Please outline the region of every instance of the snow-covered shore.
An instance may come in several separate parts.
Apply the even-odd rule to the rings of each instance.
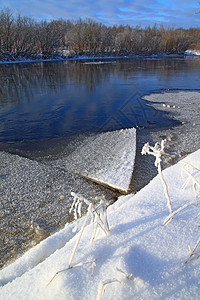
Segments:
[[[130,54],[118,55],[115,53],[113,53],[109,55],[71,55],[73,56],[52,55],[46,58],[43,58],[42,55],[38,55],[26,57],[20,57],[20,56],[15,58],[11,57],[6,57],[2,59],[0,59],[0,64],[4,64],[23,63],[46,62],[67,61],[71,61],[94,60],[99,60],[103,62],[105,60],[123,59],[144,58],[173,58],[177,57],[178,58],[186,56],[198,56],[200,52],[196,51],[197,52],[188,50],[184,53],[178,53],[174,54],[174,53],[170,54],[166,53],[150,54]]]
[[[73,231],[74,224],[67,224],[64,229],[48,238],[30,250],[15,262],[0,272],[1,284],[0,299],[95,299],[104,284],[105,292],[101,299],[198,299],[200,292],[200,275],[199,260],[195,259],[185,264],[189,257],[188,246],[193,249],[200,235],[198,223],[199,206],[192,206],[177,214],[168,225],[162,226],[163,222],[169,213],[162,184],[158,175],[151,182],[135,195],[121,196],[118,201],[108,208],[108,219],[111,232],[106,236],[99,233],[91,245],[92,226],[88,223],[84,231],[71,265],[83,264],[81,266],[72,268],[59,273],[48,286],[48,284],[55,273],[68,267],[68,262],[79,234]],[[184,189],[183,185],[189,177],[183,170],[184,165],[196,180],[200,183],[200,150],[191,154],[175,165],[165,169],[163,173],[169,188],[169,192],[172,202],[173,209],[176,210],[184,205],[199,199],[199,186],[196,184],[197,199],[193,189],[193,181],[189,180]],[[77,231],[81,228],[84,218],[77,221]],[[200,252],[198,247],[195,252]]]
[[[147,185],[135,195],[122,196],[112,205],[108,209],[108,219],[110,227],[110,233],[106,236],[99,233],[91,245],[92,226],[88,222],[70,267],[81,264],[81,266],[66,270],[58,274],[51,283],[47,285],[56,272],[67,268],[71,254],[78,237],[78,233],[85,219],[81,218],[77,222],[68,224],[61,230],[47,238],[31,249],[13,263],[0,271],[0,299],[96,299],[99,291],[104,283],[105,293],[101,299],[199,299],[200,287],[200,279],[199,260],[195,259],[185,264],[189,256],[188,246],[193,249],[200,236],[198,225],[199,206],[192,206],[177,214],[167,226],[162,225],[164,220],[169,214],[163,189],[159,176],[157,176]],[[168,116],[180,121],[183,125],[170,129],[165,129],[161,132],[153,131],[150,140],[158,141],[162,138],[167,138],[168,147],[165,151],[170,152],[169,158],[174,157],[170,163],[178,157],[185,157],[175,165],[165,169],[163,173],[168,185],[173,209],[177,209],[199,198],[200,166],[199,134],[199,91],[174,91],[165,93],[148,95],[143,98],[156,108],[169,112]],[[7,169],[13,176],[14,180],[19,179],[16,185],[19,191],[23,191],[19,184],[24,185],[19,170],[23,171],[22,164],[32,166],[32,170],[37,173],[46,182],[46,175],[54,170],[52,180],[52,189],[57,186],[57,180],[61,180],[61,189],[66,190],[66,181],[62,170],[58,172],[55,168],[59,167],[73,170],[73,162],[70,168],[71,158],[77,159],[81,152],[77,150],[67,163],[66,159],[54,161],[54,169],[51,164],[45,165],[21,157],[17,157],[19,168],[11,168],[12,164],[8,164]],[[196,188],[199,197],[195,197],[193,181],[189,181],[184,190],[182,187],[188,177],[183,171],[184,162],[188,162],[187,169],[197,181]],[[52,195],[59,208],[62,202],[60,191],[57,187]],[[78,183],[77,192],[82,185],[83,180],[75,173],[74,178],[69,180]],[[142,157],[146,169],[155,168],[153,164],[149,165],[148,157]],[[78,171],[79,174],[88,166],[86,160]],[[116,171],[114,166],[107,175],[110,179]],[[132,161],[131,156],[125,155],[125,161]],[[119,173],[126,174],[126,170],[119,167]],[[8,177],[8,172],[3,172],[1,179]],[[83,153],[88,151],[88,144],[82,148]],[[38,179],[30,177],[29,182],[34,183]],[[10,162],[14,159],[11,154],[7,154]],[[32,194],[32,198],[37,197],[37,189]],[[200,246],[197,247],[195,254],[200,252]],[[143,143],[148,141],[146,134],[144,138]],[[119,151],[118,159],[124,153]],[[86,168],[87,173],[93,170]],[[187,156],[186,152],[194,152]],[[141,168],[137,168],[143,176]],[[6,153],[1,153],[3,159]],[[129,145],[130,150],[132,146],[132,141]],[[110,141],[109,137],[108,142],[108,150]],[[130,181],[130,171],[128,175]],[[44,204],[48,207],[48,203]],[[67,205],[63,203],[63,207]]]
[[[200,56],[200,51],[198,50],[187,50],[186,52],[185,50],[185,55],[194,56]]]

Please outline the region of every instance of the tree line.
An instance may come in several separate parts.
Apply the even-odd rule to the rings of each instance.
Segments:
[[[62,19],[49,21],[38,21],[26,16],[22,16],[20,13],[14,14],[10,9],[6,8],[0,10],[0,58],[11,55],[12,57],[23,56],[27,57],[30,55],[43,55],[44,58],[50,55],[60,54],[75,55],[107,55],[111,54],[122,55],[146,55],[164,53],[170,54],[175,53],[183,53],[189,48],[200,49],[200,28],[189,28],[189,29],[157,26],[142,28],[138,26],[134,27],[128,25],[108,26],[90,19],[79,19],[75,21]]]

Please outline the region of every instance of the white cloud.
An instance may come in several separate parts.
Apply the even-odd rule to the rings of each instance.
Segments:
[[[194,15],[199,6],[196,0],[189,1],[183,0],[168,1],[160,0],[117,0],[113,1],[103,0],[99,1],[89,0],[42,0],[27,1],[25,0],[11,0],[9,1],[1,1],[0,7],[8,7],[15,10],[17,9],[24,15],[30,16],[36,19],[51,19],[64,18],[64,19],[91,18],[95,20],[109,25],[120,24],[129,24],[133,26],[139,25],[144,26],[163,23],[166,26],[173,25],[176,27],[185,27],[200,26],[200,15]]]

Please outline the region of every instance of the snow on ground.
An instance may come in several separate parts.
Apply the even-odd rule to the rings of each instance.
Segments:
[[[200,55],[200,51],[198,50],[186,50],[185,53],[185,55],[194,56],[199,56]]]
[[[86,138],[83,143],[80,144],[75,151],[74,151],[63,160],[63,158],[54,163],[65,169],[72,171],[77,174],[90,179],[94,181],[111,187],[120,191],[127,192],[129,189],[130,184],[134,167],[136,151],[136,128],[130,128],[117,131],[105,132]]]
[[[55,273],[68,267],[69,261],[79,233],[72,231],[73,224],[66,225],[64,229],[46,239],[15,262],[0,272],[1,284],[0,299],[27,299],[88,299],[97,299],[98,292],[104,283],[105,292],[101,299],[199,299],[200,291],[200,270],[199,266],[200,260],[195,259],[185,264],[189,256],[188,247],[193,249],[200,235],[198,218],[199,206],[192,206],[177,214],[168,225],[162,226],[163,222],[169,213],[162,184],[158,175],[151,182],[135,195],[121,196],[118,201],[108,208],[108,217],[110,232],[107,236],[99,232],[95,240],[91,243],[92,228],[91,224],[87,223],[71,265],[82,264],[82,265],[61,272],[49,283]],[[165,169],[163,173],[168,186],[173,208],[175,210],[182,206],[195,200],[195,194],[193,188],[192,181],[188,181],[184,189],[182,187],[188,177],[187,172],[183,173],[183,167],[186,161],[188,163],[186,168],[200,183],[200,150],[191,154],[175,165]],[[84,221],[83,217],[78,222],[78,230]],[[200,192],[196,183],[196,191]],[[199,246],[196,251],[200,251]]]

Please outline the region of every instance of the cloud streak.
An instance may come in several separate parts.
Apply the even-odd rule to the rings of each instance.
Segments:
[[[187,28],[192,27],[200,27],[200,15],[194,13],[200,8],[198,1],[194,0],[189,1],[183,0],[167,0],[169,1],[161,0],[117,0],[113,1],[103,0],[99,1],[89,0],[34,0],[13,0],[7,1],[1,0],[0,7],[3,8],[8,7],[14,11],[18,9],[22,14],[38,20],[45,19],[49,20],[61,18],[66,19],[75,20],[79,18],[91,18],[99,22],[105,23],[107,25],[113,25],[128,24],[132,26],[139,26],[144,27],[149,25],[151,26],[155,24],[159,25],[179,27]]]

